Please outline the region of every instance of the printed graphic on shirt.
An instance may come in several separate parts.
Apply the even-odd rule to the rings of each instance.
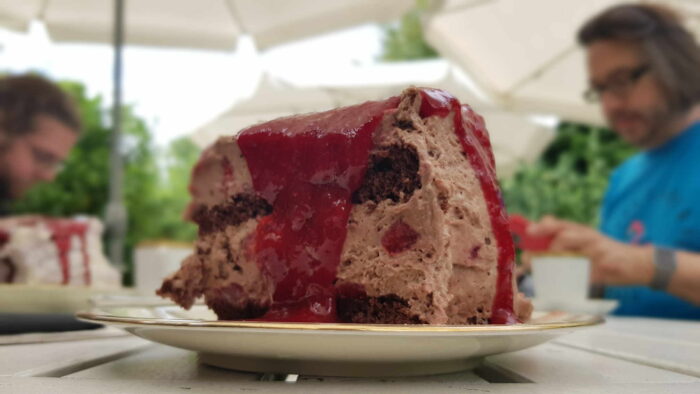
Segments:
[[[644,239],[645,231],[645,226],[641,220],[633,220],[630,224],[627,230],[627,235],[629,243],[637,245],[642,244]]]

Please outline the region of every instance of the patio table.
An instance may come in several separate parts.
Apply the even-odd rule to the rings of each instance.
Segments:
[[[203,393],[259,392],[387,392],[406,393],[441,392],[516,393],[700,393],[700,322],[636,318],[608,317],[606,324],[579,331],[538,346],[520,351],[487,357],[482,365],[474,370],[442,375],[398,378],[361,378],[263,374],[223,370],[198,363],[196,353],[149,342],[114,328],[58,333],[9,335],[0,336],[0,393],[85,393],[160,392]]]

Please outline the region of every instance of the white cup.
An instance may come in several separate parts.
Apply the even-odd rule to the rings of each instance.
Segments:
[[[568,256],[540,255],[532,258],[532,269],[535,297],[538,301],[553,305],[561,306],[569,304],[580,304],[588,299],[589,285],[590,263],[588,258],[580,256]]]
[[[154,292],[161,286],[163,279],[179,269],[181,263],[188,255],[192,253],[192,246],[184,243],[182,244],[170,242],[148,243],[137,246],[134,257],[135,275],[135,286],[138,292],[147,295],[154,295]]]

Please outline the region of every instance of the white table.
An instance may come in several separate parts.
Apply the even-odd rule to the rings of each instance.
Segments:
[[[152,343],[114,329],[105,329],[73,333],[0,336],[0,393],[159,393],[164,392],[195,393],[274,392],[385,392],[408,393],[442,392],[513,393],[700,393],[700,322],[610,317],[605,325],[577,332],[540,346],[512,353],[489,357],[477,370],[445,375],[404,378],[350,378],[283,375],[266,375],[223,370],[199,364],[195,353]]]

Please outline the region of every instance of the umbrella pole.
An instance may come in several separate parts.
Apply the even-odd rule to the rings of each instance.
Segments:
[[[106,217],[108,236],[108,252],[111,262],[123,272],[124,266],[124,245],[127,222],[127,212],[124,205],[122,183],[123,185],[123,167],[121,151],[122,117],[121,109],[122,99],[121,91],[122,85],[122,53],[124,29],[124,0],[114,0],[115,10],[113,43],[114,49],[113,84],[112,133],[110,149],[110,158],[109,201],[107,206]]]

